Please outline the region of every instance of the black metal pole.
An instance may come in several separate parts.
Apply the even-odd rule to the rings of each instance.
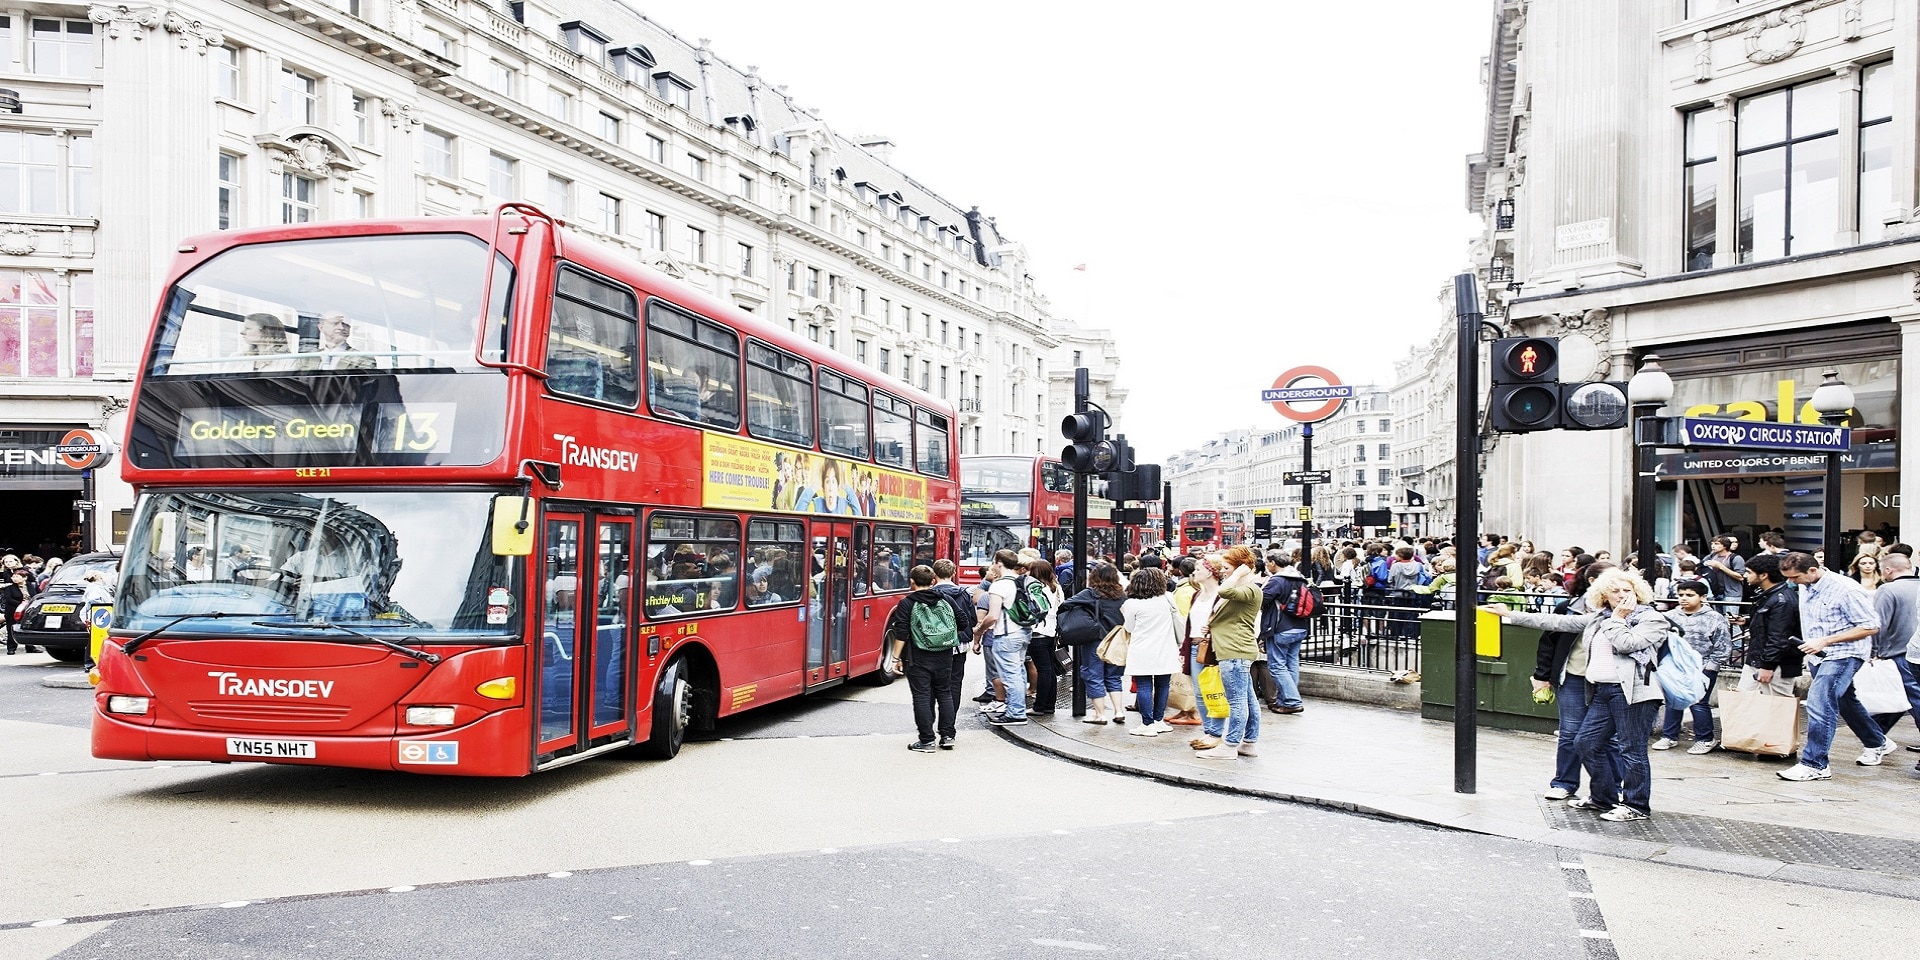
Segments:
[[[79,553],[89,553],[95,551],[95,529],[94,518],[96,514],[94,470],[90,468],[82,471],[82,494],[81,499],[86,505],[79,510],[81,537]]]
[[[1087,539],[1088,475],[1077,471],[1074,475],[1073,515],[1072,520],[1074,548],[1074,572],[1072,591],[1076,594],[1085,588],[1088,569]],[[1088,368],[1080,367],[1074,371],[1074,414],[1084,414],[1089,410],[1090,394],[1090,374]],[[1078,667],[1076,650],[1076,662],[1072,674],[1072,715],[1076,718],[1084,717],[1087,709],[1086,682]]]
[[[1315,484],[1308,483],[1303,485],[1302,499],[1305,519],[1301,521],[1302,525],[1301,535],[1302,545],[1299,561],[1301,570],[1307,569],[1305,565],[1311,561],[1314,535],[1314,524],[1313,513]],[[1302,429],[1303,455],[1302,472],[1312,471],[1312,448],[1313,430],[1311,424],[1303,424]]]
[[[1655,478],[1651,454],[1656,436],[1658,405],[1643,404],[1633,407],[1633,457],[1635,481],[1632,492],[1633,504],[1633,549],[1639,557],[1638,568],[1650,586],[1657,577],[1658,554],[1655,529]]]
[[[1842,495],[1842,467],[1843,453],[1836,451],[1825,454],[1825,473],[1822,515],[1822,541],[1825,559],[1824,567],[1829,570],[1839,570],[1843,560],[1842,553],[1840,515],[1844,501]],[[1823,423],[1830,426],[1845,426],[1849,420],[1845,414],[1821,417]]]
[[[1173,523],[1173,502],[1172,487],[1170,482],[1163,481],[1162,500],[1162,520],[1161,527],[1163,552],[1171,554],[1173,541],[1172,533]]]
[[[1479,458],[1478,347],[1480,326],[1483,316],[1478,302],[1476,280],[1472,274],[1464,273],[1455,277],[1455,311],[1457,324],[1456,483],[1456,578],[1454,583],[1456,620],[1454,737],[1455,792],[1476,794],[1477,766],[1477,696],[1476,617],[1478,604],[1476,557],[1478,534]]]

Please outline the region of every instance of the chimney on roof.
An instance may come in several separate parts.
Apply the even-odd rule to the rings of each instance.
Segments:
[[[856,145],[866,150],[874,155],[884,163],[890,163],[892,149],[894,145],[889,138],[879,135],[866,135],[855,138]]]

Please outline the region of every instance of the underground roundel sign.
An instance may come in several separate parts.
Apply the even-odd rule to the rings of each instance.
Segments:
[[[113,451],[111,441],[102,432],[86,429],[76,429],[68,432],[56,446],[54,451],[64,465],[72,469],[79,470],[103,466],[112,459]]]
[[[1279,414],[1288,419],[1305,424],[1317,423],[1336,415],[1346,399],[1353,397],[1353,387],[1341,384],[1336,375],[1323,367],[1304,365],[1287,370],[1275,380],[1272,387],[1262,391],[1261,399],[1270,403]]]

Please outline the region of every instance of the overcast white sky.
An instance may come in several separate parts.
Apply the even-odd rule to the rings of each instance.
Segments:
[[[1478,73],[1491,36],[1493,0],[1388,0],[1374,3],[1204,2],[1169,7],[1051,0],[979,5],[856,0],[803,4],[785,0],[627,0],[689,42],[708,37],[716,54],[737,66],[753,65],[844,135],[880,133],[895,141],[894,165],[962,208],[977,205],[1033,256],[1036,281],[1058,315],[1113,332],[1121,354],[1120,382],[1130,390],[1120,427],[1149,463],[1231,428],[1270,428],[1283,421],[1257,397],[1285,368],[1316,363],[1351,383],[1392,383],[1392,362],[1439,329],[1439,291],[1463,268],[1475,225],[1465,211],[1465,157],[1483,146],[1484,91]]]

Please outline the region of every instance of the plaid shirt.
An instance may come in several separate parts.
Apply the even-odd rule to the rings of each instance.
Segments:
[[[1816,640],[1862,627],[1878,629],[1881,625],[1871,594],[1866,588],[1844,575],[1827,570],[1814,584],[1798,586],[1803,638]],[[1872,636],[1832,644],[1819,651],[1818,656],[1827,659],[1852,658],[1869,659],[1872,648]]]

